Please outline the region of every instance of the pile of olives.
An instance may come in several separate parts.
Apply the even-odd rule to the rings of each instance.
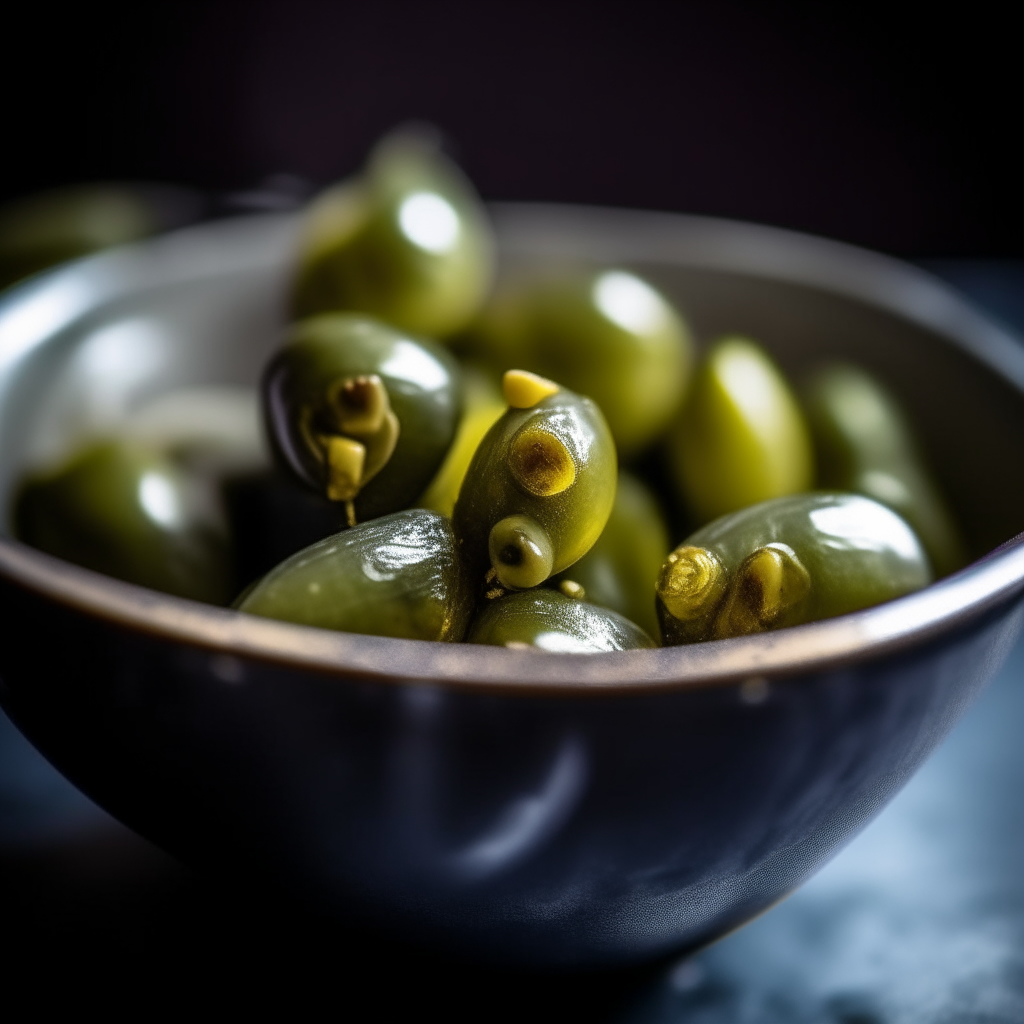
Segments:
[[[921,588],[966,561],[957,530],[897,404],[878,381],[854,365],[825,366],[797,393],[756,340],[731,336],[712,341],[700,358],[683,314],[652,284],[624,267],[498,268],[487,212],[468,181],[428,135],[399,131],[378,143],[361,174],[323,192],[304,213],[292,278],[289,325],[262,378],[258,404],[275,467],[240,473],[199,445],[128,435],[103,438],[23,480],[14,509],[19,537],[44,551],[135,583],[257,615],[328,629],[395,637],[571,652],[610,651],[718,640],[790,626],[865,608]]]

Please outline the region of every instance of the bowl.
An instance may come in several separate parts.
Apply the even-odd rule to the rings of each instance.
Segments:
[[[637,960],[709,942],[758,913],[799,885],[869,821],[917,768],[1012,647],[1024,623],[1024,516],[1024,479],[1015,469],[1024,433],[1024,349],[925,273],[882,256],[779,230],[710,219],[562,206],[505,205],[494,209],[502,255],[507,261],[568,259],[629,266],[652,278],[683,306],[701,338],[732,330],[759,337],[791,374],[832,358],[852,358],[876,373],[905,401],[978,561],[914,595],[856,614],[774,633],[686,647],[601,655],[552,654],[347,635],[265,620],[133,587],[0,538],[0,701],[21,730],[78,787],[129,826],[197,869],[291,895],[337,917],[473,956],[538,965],[596,965]],[[12,290],[0,303],[0,498],[6,510],[12,485],[45,436],[75,433],[83,408],[126,407],[163,390],[194,384],[253,384],[279,337],[285,275],[297,223],[292,216],[270,215],[213,223],[69,265]]]

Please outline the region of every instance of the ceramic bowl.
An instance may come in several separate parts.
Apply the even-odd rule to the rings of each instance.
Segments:
[[[1024,478],[1016,469],[1024,435],[1024,349],[927,274],[879,255],[773,229],[698,218],[581,208],[509,205],[494,210],[506,260],[581,260],[636,268],[677,298],[701,339],[736,330],[761,339],[792,375],[833,357],[854,359],[879,375],[905,402],[979,561],[924,591],[861,613],[770,634],[671,649],[601,655],[552,654],[346,635],[268,621],[147,591],[50,558],[4,537],[0,542],[0,699],[15,722],[68,779],[129,826],[197,868],[285,891],[330,913],[472,955],[532,964],[588,965],[635,960],[707,942],[749,919],[801,883],[870,820],[931,751],[1016,640],[1022,626]],[[125,404],[190,384],[253,384],[280,334],[283,286],[296,222],[277,215],[213,223],[68,266],[12,290],[0,303],[0,500],[3,505],[41,435],[72,431],[82,405]]]

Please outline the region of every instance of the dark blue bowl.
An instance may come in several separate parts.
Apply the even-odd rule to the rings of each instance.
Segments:
[[[816,239],[748,225],[662,215],[552,207],[507,207],[495,211],[505,259],[579,259],[638,268],[680,301],[701,336],[736,330],[761,338],[792,373],[833,358],[853,358],[880,375],[905,401],[980,561],[925,591],[855,615],[761,636],[671,649],[603,655],[560,655],[347,635],[262,620],[132,587],[0,539],[0,699],[13,720],[63,773],[120,820],[192,865],[286,891],[329,911],[473,955],[534,964],[592,965],[640,958],[708,942],[786,895],[868,822],[932,750],[1020,635],[1024,610],[1024,544],[1010,540],[1024,528],[1024,479],[1015,469],[1024,433],[1024,351],[930,276],[889,259]],[[21,286],[0,303],[0,491],[6,504],[12,482],[45,436],[80,429],[82,408],[192,383],[254,383],[278,336],[283,278],[295,226],[291,218],[263,217],[205,226],[76,264]]]

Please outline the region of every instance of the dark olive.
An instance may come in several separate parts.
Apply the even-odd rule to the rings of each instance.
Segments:
[[[470,588],[459,559],[449,518],[428,510],[411,509],[384,516],[322,540],[286,559],[241,596],[235,607],[252,614],[327,629],[383,636],[439,641],[461,641],[473,610]]]
[[[483,576],[489,566],[499,588],[524,589],[536,586],[577,561],[591,548],[605,526],[614,500],[617,466],[615,446],[603,416],[594,402],[531,374],[510,370],[504,377],[504,392],[510,407],[486,434],[470,465],[454,510],[454,526],[473,574]]]
[[[351,522],[366,520],[412,505],[434,477],[454,438],[461,411],[461,386],[458,366],[448,352],[434,343],[415,340],[365,316],[327,313],[292,325],[284,346],[267,367],[263,380],[263,407],[272,444],[279,459],[305,483],[348,508]]]
[[[471,626],[466,642],[517,648],[531,648],[560,653],[591,653],[651,648],[656,646],[653,640],[637,625],[618,613],[583,601],[570,598],[556,591],[542,588],[505,595],[486,604]]]
[[[30,477],[22,486],[15,504],[16,533],[27,543],[53,555],[124,580],[175,595],[213,603],[226,603],[230,596],[230,564],[226,531],[208,483],[189,475],[164,456],[127,441],[99,441],[85,448],[56,470]]]

